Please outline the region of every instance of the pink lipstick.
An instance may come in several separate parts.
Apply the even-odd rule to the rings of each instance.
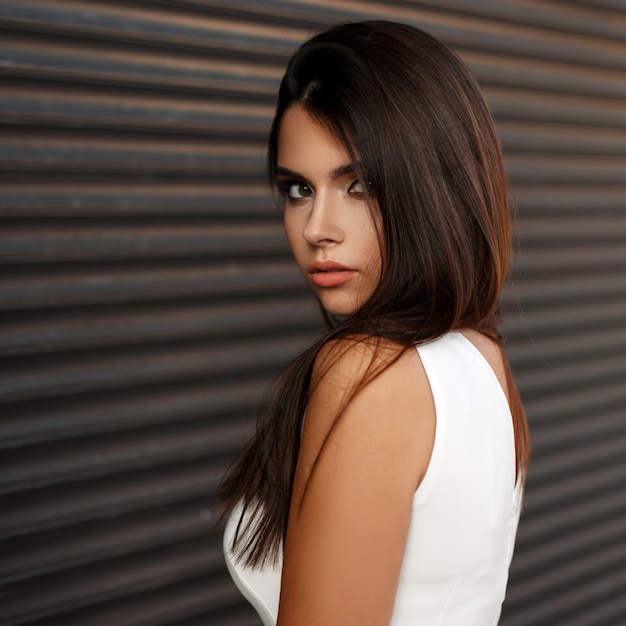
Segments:
[[[333,287],[341,285],[351,279],[357,272],[348,268],[334,261],[328,261],[315,261],[310,265],[308,269],[312,282],[319,287]]]

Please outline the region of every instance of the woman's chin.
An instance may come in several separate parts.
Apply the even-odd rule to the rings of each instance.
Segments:
[[[345,302],[338,298],[322,297],[318,296],[322,307],[327,314],[336,317],[347,317],[353,314],[358,309],[358,305],[353,302]]]

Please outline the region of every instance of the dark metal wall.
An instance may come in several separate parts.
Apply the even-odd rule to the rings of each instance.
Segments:
[[[0,624],[109,625],[207,624],[241,626],[259,623],[234,589],[223,567],[219,535],[211,535],[214,488],[224,468],[249,433],[258,396],[273,373],[320,330],[319,314],[288,255],[279,220],[265,185],[263,155],[277,84],[289,53],[307,36],[338,19],[382,17],[418,24],[457,48],[479,78],[497,120],[520,210],[521,248],[517,292],[524,314],[518,314],[512,289],[504,295],[511,357],[531,420],[536,449],[502,625],[612,625],[626,623],[626,11],[624,2],[463,1],[409,2],[195,0],[175,1],[0,0]]]

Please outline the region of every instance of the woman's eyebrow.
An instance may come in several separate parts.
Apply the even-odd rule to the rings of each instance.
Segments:
[[[331,171],[330,176],[333,181],[344,176],[355,173],[355,167],[353,163],[346,163],[335,168]],[[287,177],[301,179],[306,179],[303,175],[288,168],[281,166],[277,166],[275,170],[275,176]]]
[[[347,163],[347,164],[339,166],[331,171],[331,179],[334,180],[350,174],[354,174],[355,170],[353,163]]]
[[[275,169],[275,176],[287,177],[291,178],[302,179],[306,178],[302,174],[281,166],[277,166]]]

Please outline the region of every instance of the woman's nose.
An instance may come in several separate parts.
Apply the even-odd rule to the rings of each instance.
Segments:
[[[303,229],[303,237],[309,244],[316,247],[335,244],[341,242],[344,237],[344,233],[339,221],[339,208],[337,205],[338,198],[335,198],[332,192],[323,192],[317,194],[313,201],[311,209]]]

